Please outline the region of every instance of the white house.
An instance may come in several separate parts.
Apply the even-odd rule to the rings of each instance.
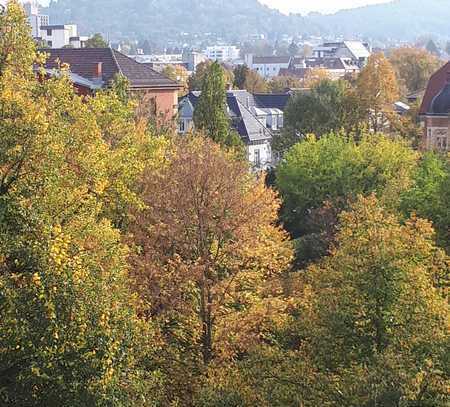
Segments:
[[[259,73],[262,77],[266,78],[272,78],[280,75],[279,74],[281,69],[288,69],[290,65],[291,61],[291,57],[287,56],[276,56],[256,57],[251,54],[247,54],[245,57],[245,63],[250,69],[254,70]]]
[[[40,38],[41,36],[40,27],[43,26],[49,25],[49,15],[41,15],[39,12],[39,3],[35,0],[31,0],[23,5],[27,18],[32,30],[32,36],[35,38]]]
[[[239,58],[240,53],[240,49],[235,46],[225,45],[221,46],[220,44],[216,46],[210,46],[206,48],[205,54],[208,59],[215,61],[223,62],[228,61],[232,61]]]

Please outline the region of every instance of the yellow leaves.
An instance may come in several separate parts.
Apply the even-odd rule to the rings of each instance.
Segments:
[[[40,287],[41,285],[41,279],[38,273],[34,273],[32,276],[32,281],[35,286]]]

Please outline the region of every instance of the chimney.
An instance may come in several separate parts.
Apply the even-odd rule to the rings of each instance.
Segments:
[[[102,62],[98,62],[94,64],[94,70],[93,75],[94,73],[94,78],[99,78],[101,79],[103,75],[102,74]]]

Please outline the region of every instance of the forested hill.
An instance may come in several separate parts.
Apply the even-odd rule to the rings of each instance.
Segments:
[[[332,15],[323,15],[317,14],[308,16],[309,21],[319,25],[325,33],[339,34],[347,37],[359,34],[369,38],[386,39],[390,38],[399,39],[413,40],[420,36],[435,35],[439,37],[450,37],[450,0],[396,0],[390,3],[373,5],[349,10],[344,10]]]
[[[262,33],[268,35],[276,33],[319,32],[318,28],[301,16],[295,16],[289,17],[260,4],[257,0],[57,0],[53,0],[47,11],[53,22],[67,23],[72,22],[78,24],[82,31],[87,33],[100,32],[114,37],[127,36],[133,35],[137,38],[162,38],[166,41],[176,38],[182,33],[197,34],[213,33],[227,39],[238,39],[250,34]]]
[[[306,17],[295,15],[286,16],[261,4],[256,0],[52,0],[47,11],[53,22],[64,23],[77,23],[83,33],[101,32],[113,39],[124,37],[168,42],[184,36],[188,39],[200,33],[203,38],[207,32],[228,40],[241,39],[250,34],[265,34],[272,38],[278,34],[339,34],[349,37],[358,36],[381,39],[390,38],[411,40],[423,35],[431,34],[446,37],[450,37],[450,9],[448,0],[395,0],[391,3],[368,6],[350,10],[344,10],[332,15],[312,14]]]

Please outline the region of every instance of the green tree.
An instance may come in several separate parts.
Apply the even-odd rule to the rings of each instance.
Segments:
[[[227,111],[224,71],[218,62],[214,62],[210,66],[203,81],[201,94],[194,112],[194,123],[197,130],[203,133],[214,141],[224,146],[243,146],[240,138],[231,128],[231,122],[228,116]]]
[[[417,155],[403,141],[393,141],[382,135],[365,135],[359,143],[344,134],[329,134],[318,140],[312,136],[294,146],[277,169],[277,186],[283,199],[282,219],[292,236],[297,239],[298,261],[301,265],[325,254],[334,235],[333,228],[336,222],[336,215],[360,194],[378,193],[386,203],[394,207],[398,204],[398,195],[410,186],[412,172],[416,166]]]
[[[413,176],[413,184],[401,197],[400,207],[406,217],[415,212],[420,217],[428,219],[432,221],[437,233],[437,243],[450,252],[450,215],[448,209],[448,200],[450,196],[450,164],[448,160],[433,153],[427,153],[422,159]]]
[[[96,33],[90,38],[85,42],[85,47],[88,48],[107,48],[108,44],[104,39],[100,33]]]
[[[346,81],[333,81],[326,79],[317,83],[310,92],[300,91],[289,102],[285,111],[285,128],[281,135],[274,138],[273,145],[274,150],[283,155],[296,143],[302,139],[307,135],[312,133],[319,137],[330,132],[336,132],[342,129],[347,132],[351,132],[357,130],[363,118],[363,113],[359,108],[355,95],[352,89]]]
[[[243,64],[244,65],[238,65],[234,70],[234,86],[238,89],[245,89],[245,85],[248,74],[250,70],[247,65]]]

